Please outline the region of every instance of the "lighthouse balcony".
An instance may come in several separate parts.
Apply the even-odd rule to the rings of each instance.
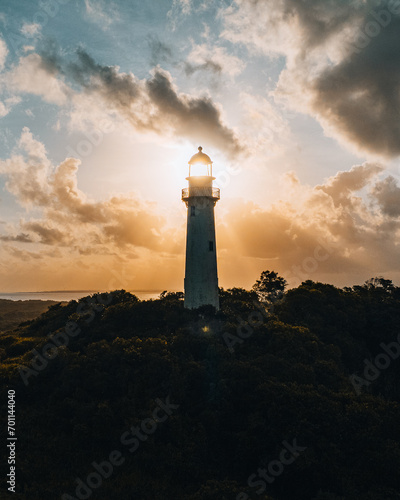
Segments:
[[[220,189],[218,188],[210,187],[190,187],[182,189],[182,200],[186,202],[189,198],[196,197],[208,197],[213,199],[217,202],[220,198]]]

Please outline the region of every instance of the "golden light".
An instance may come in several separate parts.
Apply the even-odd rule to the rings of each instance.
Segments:
[[[189,162],[189,177],[208,176],[212,177],[212,162],[209,156],[202,152],[203,147],[199,146],[198,148],[198,152],[190,158]]]

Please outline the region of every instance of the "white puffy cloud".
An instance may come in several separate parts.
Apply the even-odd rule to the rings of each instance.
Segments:
[[[44,101],[60,105],[67,104],[68,96],[71,92],[67,85],[53,73],[51,73],[45,65],[40,55],[33,53],[19,59],[19,62],[8,72],[4,76],[7,87],[11,92],[27,93],[40,96]]]
[[[21,102],[21,98],[17,96],[13,96],[13,97],[6,98],[2,103],[0,100],[0,118],[5,116],[10,112],[13,107]]]

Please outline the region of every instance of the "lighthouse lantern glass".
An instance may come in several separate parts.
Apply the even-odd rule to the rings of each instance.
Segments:
[[[208,165],[201,163],[195,163],[190,165],[189,166],[189,175],[190,177],[197,176],[212,176],[212,165]]]
[[[193,155],[189,162],[189,177],[195,177],[212,176],[212,162],[209,156],[202,152],[202,147],[200,146],[197,154]]]

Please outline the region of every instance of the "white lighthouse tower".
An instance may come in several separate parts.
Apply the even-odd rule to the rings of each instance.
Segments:
[[[182,190],[182,199],[187,207],[187,234],[185,280],[184,284],[185,294],[184,304],[186,308],[194,309],[204,305],[212,305],[218,310],[219,306],[216,246],[214,212],[214,206],[220,198],[220,190],[213,187],[212,164],[210,157],[202,152],[202,147],[198,147],[198,152],[189,161],[188,187]]]

